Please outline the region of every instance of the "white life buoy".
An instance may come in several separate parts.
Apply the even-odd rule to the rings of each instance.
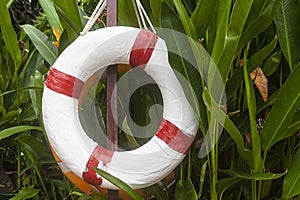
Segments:
[[[112,189],[117,189],[114,185],[101,177],[93,170],[92,166],[100,168],[125,182],[134,189],[142,188],[154,184],[166,176],[181,162],[188,150],[195,136],[198,123],[194,112],[187,99],[181,86],[168,62],[168,52],[164,41],[152,32],[135,28],[118,26],[93,31],[81,36],[70,45],[59,57],[50,69],[45,85],[43,96],[43,118],[46,132],[52,147],[54,151],[62,162],[64,167],[89,184],[94,188],[100,187]],[[113,64],[128,64],[141,68],[154,79],[160,89],[163,100],[163,119],[155,135],[144,145],[134,150],[128,151],[111,151],[99,145],[87,136],[80,123],[78,112],[78,99],[85,83],[95,72]]]

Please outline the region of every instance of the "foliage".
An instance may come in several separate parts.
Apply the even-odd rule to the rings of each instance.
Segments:
[[[213,80],[207,82],[180,56],[170,54],[170,62],[173,68],[189,81],[195,95],[191,99],[192,104],[197,102],[199,122],[199,130],[195,141],[187,157],[177,169],[176,183],[165,192],[163,187],[157,185],[144,189],[155,195],[157,199],[181,199],[185,198],[194,199],[267,199],[276,198],[291,199],[300,195],[299,172],[299,138],[300,120],[299,115],[300,101],[299,80],[300,76],[299,37],[300,3],[295,0],[238,0],[232,1],[210,0],[142,0],[145,10],[156,27],[167,28],[183,33],[196,41],[196,46],[203,47],[211,57],[208,66],[216,65],[225,88],[226,101],[223,105],[213,91]],[[43,85],[49,67],[69,44],[77,38],[86,22],[86,13],[90,14],[95,5],[95,1],[89,0],[76,1],[56,0],[40,0],[32,6],[30,12],[35,14],[34,18],[17,20],[25,17],[14,12],[22,0],[10,1],[0,0],[0,145],[0,186],[0,199],[87,199],[98,198],[99,193],[92,197],[83,193],[64,177],[52,156],[43,127],[41,116],[41,100]],[[147,124],[150,120],[146,109],[142,111],[139,105],[146,102],[147,108],[156,103],[162,103],[156,87],[146,86],[135,94],[130,113],[139,124]],[[131,1],[119,0],[119,25],[137,26],[137,21]],[[120,131],[120,144],[127,148],[133,148],[146,142],[127,135]],[[99,112],[104,114],[107,109],[103,105],[105,94],[105,79],[96,87],[100,107]],[[159,36],[165,39],[167,44],[173,43],[180,54],[184,54],[175,35],[165,35],[158,30]],[[193,55],[200,68],[203,59],[191,41],[189,54]],[[202,143],[213,148],[208,154],[202,157],[197,156]],[[260,76],[252,73],[259,67],[269,82],[256,83]],[[122,188],[134,196],[130,188],[112,177],[106,177],[118,183]],[[103,14],[94,28],[101,28],[106,20]],[[267,88],[267,99],[263,98],[260,92],[261,87]],[[131,132],[136,131],[127,124],[125,119],[121,125]],[[216,72],[209,67],[206,72],[215,76]],[[224,128],[219,139],[215,136],[219,135],[220,127]],[[105,118],[101,122],[105,128]],[[209,140],[203,140],[208,134]],[[220,94],[224,93],[221,87]]]

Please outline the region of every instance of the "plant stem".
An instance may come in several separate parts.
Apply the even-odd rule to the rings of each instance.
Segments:
[[[211,189],[211,199],[217,199],[218,197],[216,189],[216,185],[218,180],[218,158],[217,154],[218,150],[216,142],[217,136],[216,138],[217,128],[217,123],[214,119],[213,126],[213,130],[210,131],[210,136],[211,146],[209,146],[214,148],[211,148],[211,165],[212,177],[211,182],[212,180]]]
[[[19,90],[19,86],[18,69],[17,65],[15,64],[14,76],[16,91],[17,109],[18,109],[17,116],[17,125],[20,125],[20,112],[19,114],[20,106],[20,101]],[[17,152],[18,158],[17,169],[18,175],[17,184],[17,188],[20,188],[21,186],[21,146],[19,142],[17,148],[18,148]]]
[[[253,200],[257,200],[257,193],[256,184],[256,180],[252,180],[252,198]]]
[[[18,144],[18,153],[17,151],[18,156],[17,171],[18,175],[17,184],[17,188],[20,188],[21,186],[21,146],[19,142]]]
[[[191,157],[192,153],[192,150],[189,150],[188,157],[188,169],[187,178],[190,179],[191,177],[192,167],[191,162],[192,164],[192,155]]]

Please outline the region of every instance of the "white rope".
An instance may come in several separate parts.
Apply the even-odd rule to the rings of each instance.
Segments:
[[[156,32],[151,22],[151,21],[148,16],[140,1],[141,0],[136,0],[136,3],[138,8],[139,14],[142,20],[144,28],[147,29],[148,29],[146,25],[146,23],[144,17],[146,18],[147,22],[149,25],[151,29],[155,34]]]
[[[101,14],[105,8],[106,6],[107,0],[100,0],[97,5],[94,11],[90,17],[83,30],[80,34],[83,35],[85,35],[92,27]]]
[[[147,28],[144,18],[145,17],[152,31],[152,32],[156,33],[156,32],[151,21],[148,16],[141,3],[140,0],[136,0],[137,5],[139,12],[140,15],[145,29],[147,29]]]
[[[133,1],[133,2],[138,21],[140,28],[145,27],[143,28],[148,30],[146,23],[146,21],[149,25],[152,31],[152,32],[156,33],[156,32],[147,14],[140,1],[141,0],[135,0],[136,4],[134,4],[134,0]],[[85,35],[92,27],[101,14],[104,10],[106,6],[107,2],[107,0],[99,0],[99,1],[94,11],[90,17],[83,30],[80,34],[83,35]],[[145,19],[146,17],[146,20]]]
[[[142,28],[141,20],[140,16],[138,12],[139,12],[137,8],[137,6],[135,0],[132,0],[132,2],[136,16],[138,22],[139,28]]]
[[[141,7],[138,0],[136,0],[136,4],[138,9],[138,13],[141,19],[143,26],[143,28],[147,30],[148,29],[146,23],[142,12]]]

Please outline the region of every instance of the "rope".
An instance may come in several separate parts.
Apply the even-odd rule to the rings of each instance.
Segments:
[[[151,21],[148,16],[141,3],[140,0],[136,0],[136,3],[138,8],[139,14],[142,20],[144,28],[147,29],[148,29],[146,25],[144,17],[145,17],[152,31],[152,32],[156,33],[156,32]]]
[[[80,34],[81,35],[85,35],[92,27],[101,14],[105,8],[106,6],[106,2],[107,4],[106,0],[100,0],[97,5],[95,9],[90,17],[83,30]]]
[[[152,32],[156,33],[156,32],[147,14],[140,1],[141,0],[132,0],[134,7],[135,12],[138,22],[140,29],[143,25],[143,28],[148,30],[146,23],[146,20],[149,25],[152,31]],[[85,35],[92,27],[101,14],[104,10],[106,6],[107,2],[107,0],[99,0],[99,1],[95,9],[89,19],[80,35]]]
[[[132,0],[132,2],[136,16],[138,23],[140,28],[142,28],[141,19],[138,12],[137,6],[135,2],[135,0]]]

